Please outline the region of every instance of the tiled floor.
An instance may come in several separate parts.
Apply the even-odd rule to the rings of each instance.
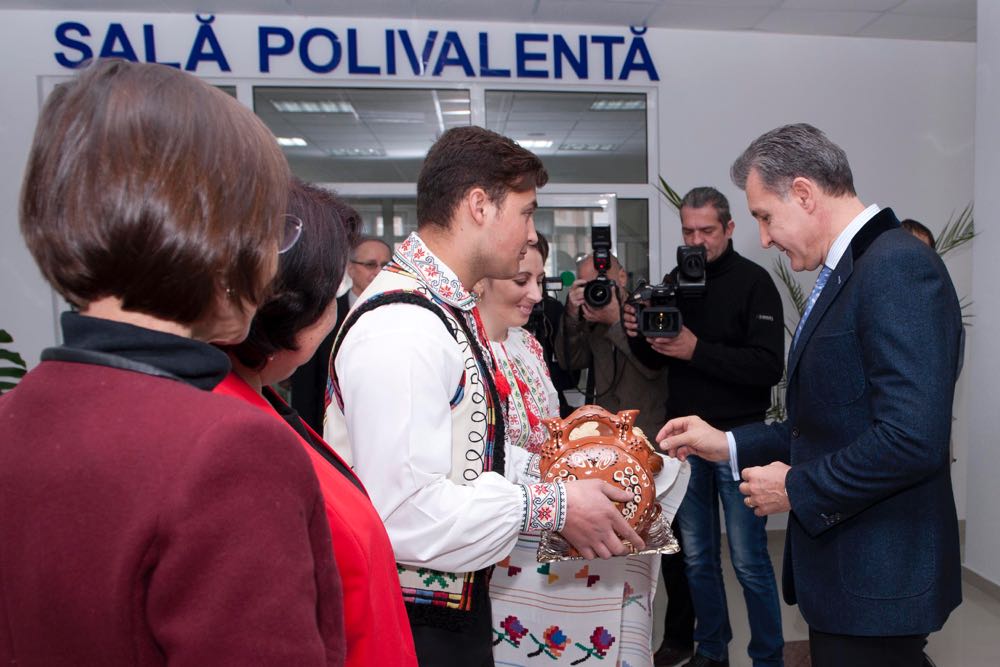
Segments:
[[[930,636],[927,651],[939,667],[1000,667],[1000,600],[967,582],[963,586],[963,603],[950,617],[943,630]],[[723,567],[730,612],[730,620],[734,637],[730,647],[730,667],[752,667],[744,649],[749,641],[749,631],[739,585],[728,559],[728,546],[723,542]],[[807,639],[808,629],[797,608],[782,604],[782,616],[785,641]],[[769,548],[779,582],[784,531],[770,531],[769,536]],[[661,636],[665,599],[661,589],[655,604],[654,647],[658,646]]]

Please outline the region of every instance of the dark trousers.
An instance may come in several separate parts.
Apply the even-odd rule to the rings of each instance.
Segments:
[[[695,621],[695,614],[686,576],[682,544],[680,553],[662,556],[661,561],[661,569],[666,593],[668,598],[664,625],[663,644],[677,649],[688,649],[694,646],[693,634]],[[672,527],[673,533],[680,543],[681,537],[675,521]]]
[[[437,627],[422,625],[411,625],[419,667],[494,667],[490,626],[490,619],[487,615],[485,625],[477,624],[481,627],[470,628],[468,632],[459,632]]]
[[[924,663],[923,650],[926,644],[927,635],[896,636],[888,637],[868,637],[828,634],[810,628],[809,635],[811,661],[812,667],[842,667],[846,665],[853,667],[921,667]]]
[[[459,622],[446,616],[437,617],[433,610],[407,606],[419,667],[494,667],[492,618],[488,579],[489,573],[481,571],[476,573],[472,594],[472,610]]]

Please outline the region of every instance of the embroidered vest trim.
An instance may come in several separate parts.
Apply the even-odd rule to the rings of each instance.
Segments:
[[[504,474],[504,426],[502,408],[489,362],[462,311],[438,299],[420,283],[419,277],[394,262],[387,267],[395,275],[390,282],[394,288],[373,295],[354,308],[339,331],[331,356],[329,372],[331,392],[342,414],[343,401],[334,361],[348,332],[364,314],[384,305],[402,303],[428,308],[440,318],[460,347],[465,358],[465,370],[451,401],[453,420],[452,473],[448,476],[455,484],[467,484],[487,471]],[[397,564],[403,597],[412,624],[437,626],[459,631],[471,626],[475,616],[489,614],[488,581],[492,567],[473,572],[446,572]]]

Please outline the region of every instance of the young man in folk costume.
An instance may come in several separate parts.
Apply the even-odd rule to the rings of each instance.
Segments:
[[[362,478],[393,542],[420,665],[493,665],[488,579],[493,564],[509,555],[521,530],[557,529],[588,558],[625,554],[621,538],[642,544],[610,501],[627,502],[629,495],[593,480],[556,484],[516,485],[504,479],[504,427],[492,356],[470,288],[482,278],[513,278],[529,243],[534,242],[535,191],[549,179],[541,160],[509,139],[475,126],[448,130],[430,149],[418,179],[418,230],[405,240],[389,263],[358,299],[333,350],[333,395],[327,415],[326,436]]]

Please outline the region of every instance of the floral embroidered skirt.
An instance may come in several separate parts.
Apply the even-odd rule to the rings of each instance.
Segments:
[[[536,559],[539,536],[521,533],[512,555],[497,564],[490,585],[493,622],[494,659],[497,667],[551,664],[570,665],[614,665],[618,667],[652,667],[652,604],[659,572],[659,555],[652,555],[589,561],[568,561],[541,565]]]

